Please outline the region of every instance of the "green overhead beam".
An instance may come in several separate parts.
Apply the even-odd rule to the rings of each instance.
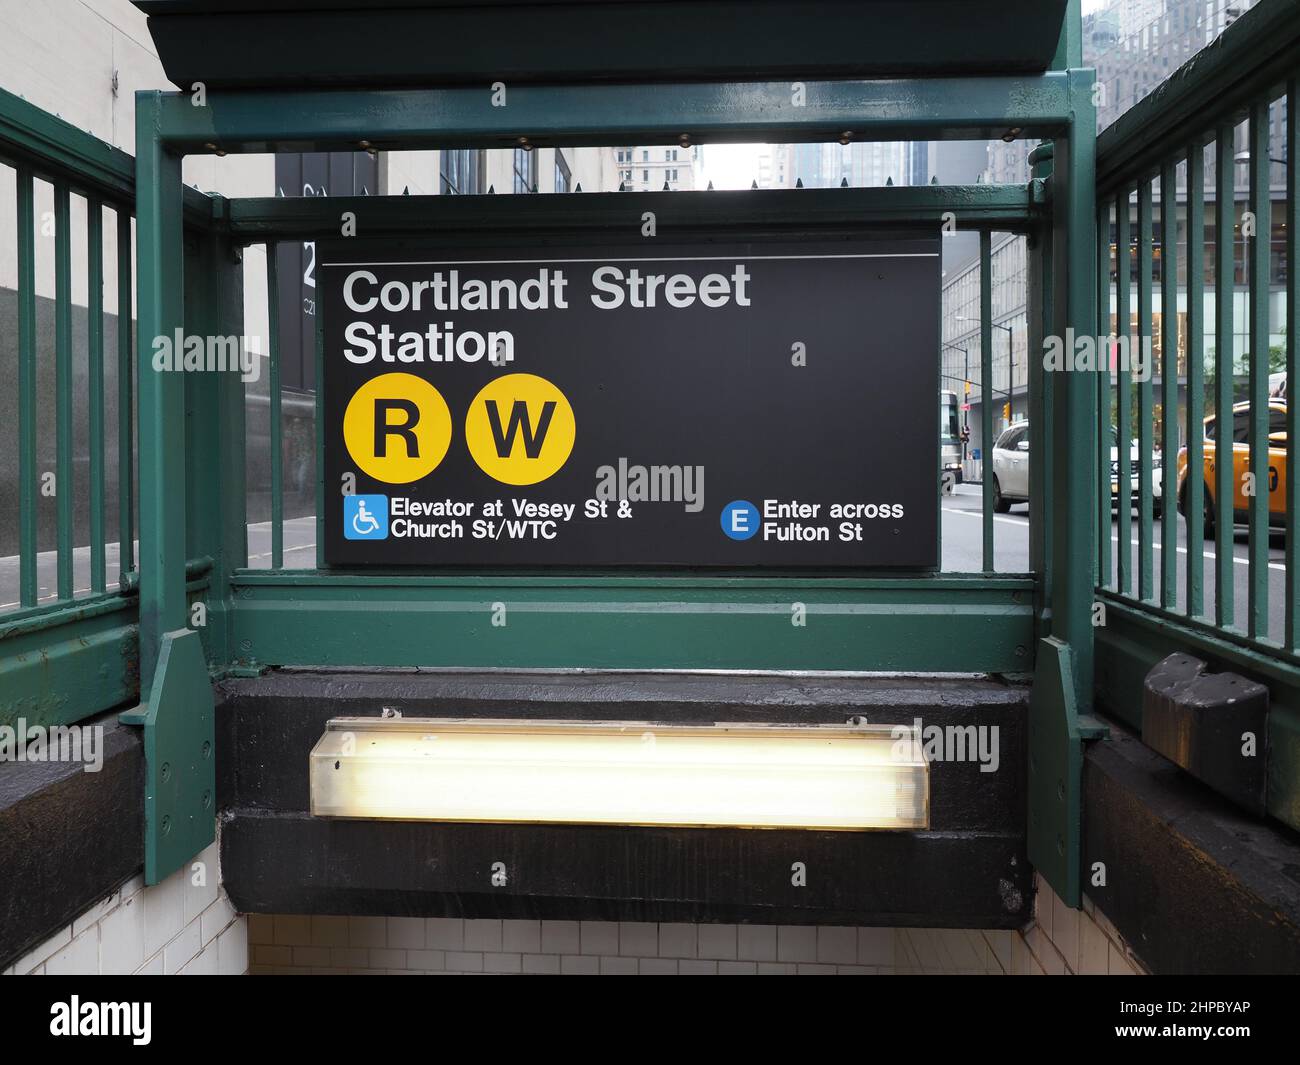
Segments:
[[[563,146],[676,143],[684,136],[700,142],[803,142],[835,140],[845,133],[862,140],[971,139],[1048,136],[1070,122],[1068,78],[1061,71],[1037,75],[864,81],[808,81],[797,95],[789,81],[744,83],[675,83],[653,87],[615,84],[523,85],[509,91],[508,106],[495,106],[488,87],[429,89],[209,92],[202,100],[188,93],[141,92],[140,97],[157,97],[159,136],[172,150],[246,152],[377,149],[498,148],[527,144]]]

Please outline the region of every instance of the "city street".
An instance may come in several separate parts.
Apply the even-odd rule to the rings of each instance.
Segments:
[[[961,484],[952,495],[942,496],[942,568],[947,571],[978,572],[982,569],[981,485]],[[1008,514],[994,514],[995,563],[998,571],[1019,573],[1029,571],[1029,521],[1027,504],[1016,504]],[[1280,638],[1283,631],[1283,600],[1285,588],[1285,569],[1283,563],[1284,533],[1274,529],[1270,536],[1268,585],[1269,627],[1272,638]],[[1244,619],[1248,595],[1248,532],[1239,525],[1234,534],[1234,599],[1238,624]],[[1178,609],[1185,609],[1187,546],[1186,524],[1180,514],[1176,521],[1178,562]],[[1215,580],[1213,544],[1207,544],[1204,553],[1204,603],[1207,612],[1213,613]],[[1137,516],[1134,510],[1130,534],[1130,589],[1136,585],[1138,560]],[[1162,542],[1159,518],[1154,525],[1153,566],[1153,588],[1158,597]],[[1112,566],[1119,550],[1117,522],[1112,518]]]

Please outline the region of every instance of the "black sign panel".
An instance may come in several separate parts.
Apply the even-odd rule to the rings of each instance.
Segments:
[[[940,275],[938,237],[892,235],[832,242],[774,242],[470,249],[382,247],[345,240],[322,244],[318,277],[324,330],[325,558],[333,565],[817,567],[936,567],[938,558],[938,441],[935,429]]]

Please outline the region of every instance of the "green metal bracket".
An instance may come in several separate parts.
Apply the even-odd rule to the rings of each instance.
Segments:
[[[215,839],[215,786],[214,705],[211,684],[198,632],[182,628],[164,633],[153,682],[147,702],[119,716],[123,723],[143,726],[145,754],[145,882],[150,885],[158,883],[206,847]]]
[[[1081,905],[1082,771],[1084,741],[1103,738],[1108,730],[1092,716],[1079,713],[1073,676],[1073,657],[1069,646],[1054,636],[1039,640],[1031,702],[1029,737],[1028,853],[1031,861],[1066,904],[1077,909]]]

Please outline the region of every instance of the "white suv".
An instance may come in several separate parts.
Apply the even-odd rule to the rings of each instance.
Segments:
[[[1027,420],[1013,424],[1003,431],[994,444],[992,456],[994,511],[1005,514],[1013,503],[1027,502],[1029,495],[1029,425]],[[1159,514],[1161,506],[1163,470],[1161,454],[1155,453],[1152,464],[1152,482],[1153,512]],[[1112,426],[1109,468],[1111,480],[1112,505],[1118,507],[1118,455],[1116,430]],[[1139,460],[1138,444],[1135,439],[1130,446],[1130,505],[1136,505],[1138,484]]]

